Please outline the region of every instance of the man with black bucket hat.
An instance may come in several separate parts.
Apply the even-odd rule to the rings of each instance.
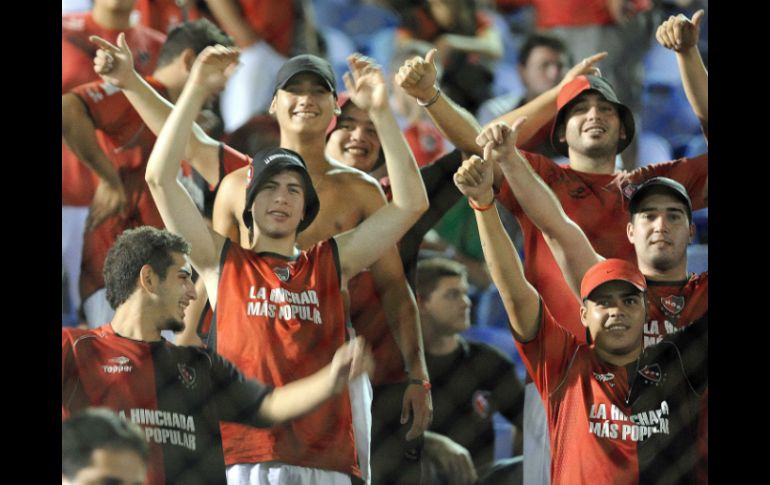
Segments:
[[[654,176],[670,177],[684,185],[692,200],[693,211],[707,206],[708,155],[645,166],[628,173],[615,171],[615,158],[629,143],[636,129],[629,111],[618,99],[611,85],[592,66],[607,54],[601,53],[582,60],[570,70],[560,84],[523,106],[497,119],[509,124],[524,116],[529,120],[519,128],[517,143],[524,144],[544,126],[551,121],[551,141],[555,149],[569,158],[569,165],[560,165],[545,157],[525,151],[520,151],[536,174],[550,187],[568,215],[583,231],[593,247],[602,256],[635,261],[634,246],[629,243],[626,233],[627,217],[625,209],[631,186]],[[526,213],[497,165],[493,163],[497,201],[515,215],[522,230],[525,272],[528,280],[537,290],[558,322],[574,334],[581,341],[585,341],[585,332],[579,317],[579,301],[565,297],[571,290],[542,235]],[[467,153],[484,156],[483,144],[478,139],[481,129],[471,115],[455,105],[435,88],[435,66],[416,56],[401,75],[401,85],[406,92],[425,104],[430,115],[454,145]],[[543,408],[530,382],[526,387],[524,430],[524,477],[526,484],[549,483],[550,463]],[[500,142],[500,129],[495,129],[489,135]],[[686,89],[694,78],[683,75]],[[686,64],[681,62],[679,70],[686,72]]]
[[[326,131],[334,114],[340,114],[335,102],[337,93],[334,74],[328,62],[313,55],[301,55],[288,60],[278,73],[270,111],[277,119],[281,132],[280,146],[296,151],[305,161],[323,208],[312,224],[298,235],[297,241],[301,249],[309,249],[315,244],[358,225],[387,203],[382,191],[375,179],[325,156]],[[399,429],[400,441],[409,440],[408,446],[419,450],[422,432],[428,427],[432,418],[432,405],[415,300],[406,280],[397,249],[394,244],[369,269],[380,299],[386,323],[393,337],[383,342],[395,342],[397,352],[388,352],[399,361],[392,366],[403,376],[401,398],[394,404],[399,408],[403,431]],[[185,159],[198,165],[212,167],[209,175],[220,180],[213,216],[214,229],[242,247],[250,248],[249,231],[241,219],[245,209],[243,193],[247,184],[247,167],[251,158],[205,135],[195,124],[192,133],[185,151]],[[132,72],[127,56],[116,47],[109,52],[114,60],[110,66],[97,65],[96,69],[105,80],[121,88],[152,131],[159,132],[172,107]],[[354,415],[365,431],[357,434],[357,438],[367,439],[371,391],[368,383],[360,387],[351,386],[352,399],[358,404]],[[402,134],[383,132],[377,116],[367,108],[377,130],[383,146],[402,143]],[[218,168],[221,162],[225,166],[240,164],[243,168],[222,178]],[[368,445],[364,441],[360,445],[363,470],[367,469]],[[356,331],[370,322],[351,316]],[[383,346],[373,341],[375,355],[381,356]],[[416,465],[419,454],[412,453],[405,459]],[[352,56],[351,63],[363,63],[367,60],[360,56]],[[192,332],[194,336],[195,329],[190,327],[184,332]],[[382,93],[386,93],[383,82]]]
[[[623,483],[668,484],[696,483],[698,455],[696,443],[703,409],[702,399],[708,384],[708,317],[706,312],[683,329],[662,339],[659,343],[643,348],[644,328],[649,322],[650,283],[634,264],[617,258],[603,259],[590,265],[584,272],[576,289],[580,303],[580,317],[591,344],[583,343],[570,331],[560,325],[534,287],[527,281],[517,252],[504,231],[494,204],[492,159],[501,162],[506,149],[514,146],[519,122],[503,132],[508,145],[495,154],[501,147],[492,140],[484,145],[488,161],[472,155],[455,174],[455,182],[476,209],[476,216],[486,259],[505,306],[517,347],[545,407],[553,459],[549,464],[551,484]],[[656,179],[639,192],[636,219],[648,213],[666,218],[670,212],[674,216],[671,221],[687,227],[687,193],[666,179]],[[661,187],[669,201],[659,210]]]
[[[289,149],[267,149],[254,156],[248,170],[244,204],[249,243],[246,250],[208,228],[182,188],[174,181],[179,162],[184,156],[193,121],[206,98],[222,87],[237,60],[237,51],[219,46],[205,50],[197,59],[186,87],[161,131],[149,162],[146,178],[168,230],[185,236],[192,244],[191,261],[205,283],[216,318],[210,345],[249,375],[275,387],[314,371],[346,337],[344,306],[341,290],[349,279],[368,266],[393,245],[427,208],[428,202],[415,161],[387,105],[387,97],[380,70],[362,57],[351,58],[351,73],[346,78],[347,89],[359,105],[369,108],[388,144],[382,143],[393,185],[393,200],[354,229],[323,241],[302,252],[297,247],[298,231],[311,225],[318,212],[319,199],[302,156]],[[223,443],[229,483],[307,483],[342,484],[361,479],[354,441],[350,398],[340,395],[316,411],[292,423],[263,430],[223,422],[222,427]],[[314,87],[301,103],[277,98],[274,104],[285,102],[290,106],[276,106],[278,115],[301,131],[308,126],[302,119],[314,121],[325,107],[312,102],[313,92],[322,95]]]

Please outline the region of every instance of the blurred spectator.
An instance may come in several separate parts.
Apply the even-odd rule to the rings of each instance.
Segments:
[[[488,483],[482,479],[493,467],[495,433],[492,416],[497,411],[517,427],[514,455],[521,455],[521,437],[524,390],[512,362],[498,350],[484,343],[467,341],[458,334],[470,327],[470,300],[467,294],[467,274],[462,264],[441,258],[419,261],[417,268],[417,297],[425,344],[426,360],[432,383],[432,391],[435,398],[433,423],[425,435],[425,450],[442,483],[455,484]],[[502,470],[496,470],[495,483],[512,483],[515,476],[521,481],[521,467],[515,464],[509,467],[503,481]]]
[[[62,485],[73,485],[109,484],[114,485],[140,485],[144,483],[149,459],[149,450],[142,431],[138,426],[121,418],[112,411],[105,408],[88,408],[62,423]]]
[[[119,33],[123,31],[132,48],[137,70],[145,76],[154,71],[160,48],[165,39],[165,34],[141,25],[131,26],[130,18],[136,0],[95,0],[91,12],[62,15],[62,95],[77,86],[99,78],[93,70],[93,58],[98,47],[89,41],[89,36],[97,35],[111,42],[115,42]],[[69,297],[72,308],[78,308],[82,302],[78,291],[84,228],[89,206],[97,192],[114,192],[116,187],[98,179],[78,158],[73,152],[62,143],[62,258],[68,278]],[[139,149],[127,147],[113,156],[127,165],[135,164],[142,157]],[[116,147],[112,146],[105,136],[98,134],[97,138],[102,151],[112,154]]]
[[[448,97],[474,114],[482,103],[491,97],[493,76],[492,63],[502,56],[502,40],[490,17],[477,10],[474,0],[428,0],[424,3],[408,10],[403,14],[403,27],[398,31],[397,42],[400,47],[412,42],[420,41],[432,44],[439,50],[438,55],[444,68],[441,85]]]

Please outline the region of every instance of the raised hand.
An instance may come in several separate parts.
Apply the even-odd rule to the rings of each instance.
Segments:
[[[206,47],[198,56],[192,66],[190,76],[189,82],[204,89],[210,93],[218,93],[223,89],[227,81],[237,67],[240,51],[238,48],[227,47],[220,45]]]
[[[516,149],[516,143],[521,126],[526,122],[527,117],[517,119],[511,127],[507,123],[501,122],[494,123],[484,128],[476,139],[477,144],[483,148],[483,159],[489,162],[505,164],[514,156],[521,156]]]
[[[437,70],[434,59],[438,50],[434,48],[428,52],[424,58],[416,56],[406,61],[399,69],[395,78],[397,84],[409,95],[423,102],[428,101],[435,93],[437,77]]]
[[[454,182],[460,192],[467,197],[478,206],[486,206],[490,204],[494,201],[493,183],[493,177],[492,163],[474,155],[465,160],[453,177]]]
[[[700,34],[700,24],[705,13],[702,8],[693,15],[692,20],[681,14],[675,16],[671,16],[659,26],[656,32],[656,38],[659,44],[664,47],[679,52],[683,52],[696,46],[698,42]]]
[[[92,231],[107,219],[121,212],[126,208],[127,200],[122,184],[116,186],[101,179],[96,190],[91,204],[86,222],[86,231]]]
[[[133,57],[125,38],[125,33],[120,33],[117,39],[118,47],[108,41],[98,36],[93,35],[89,37],[90,41],[99,47],[94,58],[94,70],[104,81],[120,88],[124,88],[127,80],[133,75],[134,71]]]
[[[331,376],[334,392],[338,393],[344,389],[349,382],[365,372],[371,375],[373,374],[375,364],[370,347],[366,343],[363,337],[359,336],[353,340],[345,343],[335,352],[331,365]]]
[[[584,59],[576,64],[567,72],[562,80],[559,84],[560,88],[581,75],[590,75],[601,76],[600,69],[594,65],[608,56],[606,51],[595,54]]]
[[[367,57],[357,53],[348,56],[348,64],[351,71],[344,73],[343,80],[351,100],[355,105],[364,110],[379,110],[388,108],[388,97],[387,88],[382,71],[381,67],[375,63],[373,59]]]

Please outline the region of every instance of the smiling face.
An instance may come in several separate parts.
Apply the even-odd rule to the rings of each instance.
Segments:
[[[172,253],[172,263],[167,270],[165,279],[160,280],[157,292],[160,299],[160,307],[161,317],[159,321],[158,330],[170,330],[176,332],[183,330],[185,312],[191,301],[197,298],[195,287],[192,278],[192,268],[187,256],[180,253]]]
[[[282,133],[286,130],[293,133],[325,133],[335,111],[336,105],[333,95],[322,78],[316,74],[308,72],[301,72],[292,77],[283,88],[278,90],[270,106],[270,113],[275,115],[281,128]]]
[[[350,166],[366,172],[373,170],[377,162],[380,151],[380,141],[373,123],[366,112],[357,107],[351,102],[347,102],[338,118],[335,130],[331,133],[327,142],[326,149],[329,156]]]
[[[296,235],[298,227],[304,215],[304,208],[305,202],[303,184],[301,176],[293,170],[284,170],[269,178],[259,189],[252,205],[252,211],[253,219],[259,230],[260,234],[275,239],[280,239]]]
[[[678,198],[668,193],[651,190],[637,205],[636,211],[627,227],[627,234],[630,242],[634,245],[640,269],[646,274],[667,272],[672,271],[686,272],[687,258],[687,247],[694,237],[695,226],[689,221],[685,204]]]
[[[646,320],[646,302],[644,298],[644,293],[632,285],[624,281],[615,280],[604,283],[592,291],[581,307],[581,322],[588,328],[597,352],[602,359],[616,365],[624,365],[637,357],[641,350],[643,324]]]
[[[626,133],[619,116],[618,110],[614,104],[608,101],[602,96],[594,92],[587,92],[579,96],[567,109],[564,119],[566,120],[560,128],[559,140],[567,143],[570,152],[574,151],[585,156],[597,158],[615,155],[620,140],[625,139]]]

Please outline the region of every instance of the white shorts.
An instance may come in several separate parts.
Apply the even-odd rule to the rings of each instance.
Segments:
[[[523,483],[530,485],[550,485],[551,454],[547,419],[543,401],[534,383],[530,382],[525,385],[525,394],[523,416]]]
[[[277,462],[268,462],[255,464],[237,464],[226,467],[227,485],[351,485],[351,479],[349,475],[334,471],[290,465]]]

